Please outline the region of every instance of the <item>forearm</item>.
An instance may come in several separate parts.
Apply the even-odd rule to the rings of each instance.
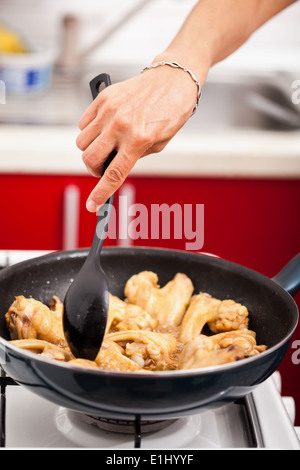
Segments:
[[[154,61],[161,60],[176,61],[189,68],[195,73],[201,85],[203,85],[209,68],[235,51],[262,25],[286,7],[292,4],[296,0],[200,0],[194,7],[176,36],[167,49],[156,57]]]

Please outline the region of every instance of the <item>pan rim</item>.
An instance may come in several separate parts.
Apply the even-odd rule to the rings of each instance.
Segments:
[[[25,350],[0,337],[0,343],[2,343],[5,348],[12,349],[16,354],[35,361],[46,363],[50,366],[57,367],[61,367],[74,372],[79,371],[85,374],[90,374],[102,376],[112,375],[122,377],[142,377],[147,380],[164,377],[164,378],[184,376],[197,376],[207,374],[213,374],[231,369],[239,368],[246,364],[258,362],[278,350],[289,342],[294,331],[292,331],[289,336],[274,346],[252,357],[244,358],[234,362],[201,368],[179,370],[159,371],[150,371],[149,373],[144,371],[117,371],[105,369],[100,369],[84,366],[80,364],[71,364],[46,357],[42,357],[30,351]],[[4,361],[1,365],[5,365]]]

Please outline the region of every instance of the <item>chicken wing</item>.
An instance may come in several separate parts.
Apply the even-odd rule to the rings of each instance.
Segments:
[[[158,284],[158,276],[154,273],[150,271],[144,271],[133,276],[127,281],[124,292],[127,299],[130,303],[138,305],[145,310],[151,315],[158,320],[159,324],[164,328],[171,327],[175,327],[179,325],[185,312],[191,297],[194,288],[192,282],[185,274],[177,273],[174,278],[161,288]]]
[[[244,352],[246,357],[250,357],[259,354],[267,349],[267,345],[257,345],[255,332],[246,328],[225,332],[217,334],[210,336],[211,341],[216,345],[217,345],[221,348],[226,348],[233,345],[236,345],[242,348]]]
[[[200,350],[191,356],[190,355],[189,361],[181,362],[179,365],[178,369],[195,369],[207,367],[215,366],[232,362],[235,362],[244,358],[245,356],[243,349],[236,345],[233,345],[227,348],[214,350],[208,352],[204,352]]]
[[[41,356],[61,361],[69,362],[69,361],[75,359],[71,352],[56,345],[52,344],[47,341],[36,339],[21,339],[19,340],[14,340],[10,341],[10,343],[25,350],[30,351]]]
[[[68,360],[68,364],[80,366],[85,367],[98,368],[98,366],[95,361],[94,361],[89,360],[80,358],[75,358],[69,361]]]
[[[204,326],[207,322],[211,331],[215,333],[219,331],[225,331],[248,327],[248,312],[246,307],[231,300],[219,300],[206,293],[201,293],[192,297],[191,301],[182,321],[179,338],[181,342],[185,343],[190,341],[201,333]]]
[[[217,315],[215,320],[209,320],[208,325],[210,329],[213,333],[217,333],[221,331],[227,331],[241,329],[248,327],[248,312],[247,308],[243,305],[232,300],[223,300],[220,304],[217,311]]]
[[[38,339],[46,341],[61,347],[67,347],[67,343],[64,336],[62,321],[62,305],[57,297],[53,297],[52,310],[41,302],[31,298],[26,298],[22,295],[17,297],[5,315],[8,328],[12,339]]]
[[[170,334],[164,334],[155,332],[134,330],[129,330],[110,334],[106,338],[119,344],[119,345],[123,345],[126,356],[130,358],[144,368],[153,370],[154,369],[159,369],[163,370],[173,368],[175,367],[175,356],[178,346],[175,337]]]
[[[101,369],[106,369],[116,371],[133,371],[142,370],[142,367],[136,362],[126,356],[123,348],[118,344],[112,340],[108,339],[107,336],[104,339],[99,352],[95,360],[97,366]]]
[[[200,334],[191,341],[185,344],[180,355],[178,363],[178,369],[186,369],[211,366],[238,360],[258,354],[266,349],[266,345],[257,345],[255,332],[247,329],[239,329],[233,331],[216,334],[211,336],[207,336]]]
[[[200,293],[200,294],[192,296],[190,303],[181,323],[180,330],[179,340],[184,343],[189,342],[201,333],[204,326],[207,322],[215,319],[217,314],[217,309],[221,301],[212,297],[208,294],[204,293]]]
[[[110,295],[108,318],[106,329],[106,332],[111,332],[114,330],[132,330],[136,329],[151,330],[155,329],[157,325],[157,320],[153,318],[150,314],[137,305],[131,304],[123,301],[117,297]]]

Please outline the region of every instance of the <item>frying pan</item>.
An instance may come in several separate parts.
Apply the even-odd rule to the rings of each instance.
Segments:
[[[178,272],[183,272],[191,278],[197,293],[201,290],[221,299],[230,298],[245,305],[249,311],[249,328],[257,332],[257,344],[267,344],[268,349],[259,355],[228,364],[195,370],[170,371],[147,374],[136,372],[117,372],[85,368],[40,357],[10,344],[4,316],[16,295],[31,296],[45,303],[49,302],[53,295],[58,295],[62,301],[67,290],[88,255],[88,250],[56,252],[7,267],[0,272],[0,355],[2,366],[6,373],[18,383],[58,405],[77,411],[98,416],[134,419],[138,416],[143,419],[166,419],[189,415],[217,407],[245,396],[274,372],[284,357],[298,320],[298,310],[292,296],[280,285],[277,280],[294,295],[300,289],[300,254],[295,258],[274,278],[270,279],[252,270],[226,260],[189,252],[164,249],[121,247],[108,247],[103,249],[103,268],[107,274],[111,293],[122,298],[125,284],[130,276],[143,270],[151,270],[158,274],[161,287]]]

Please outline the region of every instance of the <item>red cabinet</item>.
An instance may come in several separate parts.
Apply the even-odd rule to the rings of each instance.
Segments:
[[[130,177],[116,195],[114,204],[116,225],[105,243],[110,244],[130,243],[135,245],[167,247],[181,249],[200,247],[202,251],[209,252],[257,270],[269,276],[273,275],[293,256],[299,251],[300,231],[299,213],[300,193],[300,180],[267,180],[180,178]],[[42,175],[0,175],[1,218],[0,249],[64,249],[64,237],[69,225],[78,232],[74,239],[79,247],[90,246],[97,218],[85,210],[85,202],[96,180],[89,176]],[[129,224],[129,240],[125,239],[124,230],[120,225]],[[163,215],[169,216],[169,233],[163,225]],[[202,206],[204,214],[199,214]],[[158,212],[161,208],[159,219]]]
[[[300,223],[299,218],[300,180],[189,178],[139,177],[129,177],[115,198],[115,210],[106,244],[127,244],[185,249],[189,246],[247,266],[272,277],[300,250]],[[97,217],[85,210],[85,202],[96,180],[89,176],[43,175],[14,175],[0,175],[1,218],[0,249],[62,250],[73,246],[84,247],[91,245]],[[299,327],[280,369],[283,379],[283,393],[295,396],[298,411],[297,419],[299,426],[300,404],[300,364]],[[168,217],[168,227],[163,226],[164,217]],[[300,306],[300,294],[294,298]]]
[[[85,199],[93,186],[94,180],[90,177],[50,175],[0,175],[0,196],[2,202],[0,208],[1,220],[0,249],[60,250],[64,248],[64,239],[67,221],[69,217],[67,213],[69,211],[74,218],[78,232],[78,246],[87,246],[91,243],[96,219],[94,215],[88,213],[85,209]],[[77,194],[73,198],[73,212],[70,206],[67,212],[66,206],[74,188]]]

